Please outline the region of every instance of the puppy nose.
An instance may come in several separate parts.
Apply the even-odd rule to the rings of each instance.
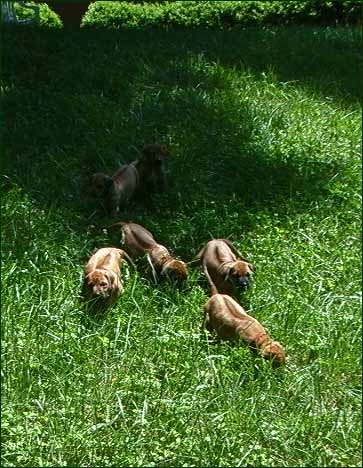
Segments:
[[[249,285],[248,281],[243,279],[240,279],[239,284],[242,289],[247,289]]]
[[[96,290],[95,293],[96,296],[105,296],[105,291],[102,289],[98,290]]]

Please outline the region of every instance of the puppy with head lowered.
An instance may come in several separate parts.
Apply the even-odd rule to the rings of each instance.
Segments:
[[[168,154],[168,150],[162,145],[153,144],[151,145],[145,145],[142,150],[142,156],[141,158],[123,166],[112,176],[102,173],[97,173],[92,175],[89,180],[87,192],[90,196],[101,199],[107,212],[112,216],[116,216],[119,212],[120,208],[128,204],[130,200],[139,194],[144,196],[148,195],[152,192],[160,192],[165,190],[166,186],[165,159]]]
[[[158,276],[164,276],[181,282],[187,279],[187,266],[183,261],[176,259],[172,256],[165,246],[157,243],[151,233],[141,225],[134,223],[120,222],[108,227],[120,227],[122,238],[121,242],[124,249],[128,252],[131,257],[136,258],[146,255],[146,256],[151,267],[154,278],[156,281]]]
[[[205,316],[203,324],[203,328],[211,332],[215,331],[218,337],[223,340],[236,341],[240,340],[248,344],[252,350],[258,351],[263,358],[272,361],[273,366],[278,366],[282,364],[286,361],[285,351],[280,343],[272,340],[262,325],[254,318],[246,313],[244,309],[230,296],[216,293],[214,288],[211,293],[213,294],[204,307]]]
[[[85,300],[98,299],[91,304],[99,309],[102,309],[114,304],[123,291],[120,266],[122,259],[125,258],[133,263],[127,253],[120,249],[111,247],[98,249],[90,258],[85,268],[83,287],[83,297]]]
[[[244,291],[249,287],[254,269],[253,265],[246,260],[242,258],[238,251],[234,247],[231,242],[225,239],[215,239],[208,242],[204,248],[198,253],[197,258],[201,261],[204,272],[212,289],[215,288],[219,293],[235,295],[237,289]]]

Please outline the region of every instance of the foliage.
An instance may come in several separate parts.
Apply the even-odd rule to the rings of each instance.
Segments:
[[[172,2],[133,3],[127,2],[96,2],[91,5],[83,23],[87,26],[114,28],[159,27],[214,27],[223,28],[227,27],[277,23],[317,23],[358,22],[361,17],[361,2],[327,2],[315,1],[311,2],[291,1],[287,2],[275,1],[271,2],[261,1],[176,1]]]
[[[47,28],[60,28],[62,25],[62,23],[57,14],[56,14],[45,4],[40,4],[33,2],[27,2],[28,5],[38,5],[39,7],[40,26]],[[23,8],[20,4],[16,3],[15,8],[16,13],[19,19],[27,19],[32,17],[33,13],[29,9]]]
[[[310,28],[305,26],[222,31],[194,30],[172,31],[72,31],[17,28],[3,32],[2,125],[3,172],[2,181],[2,294],[1,335],[2,357],[2,466],[361,466],[361,242],[361,100],[360,31],[348,28]],[[227,237],[256,265],[255,286],[239,300],[285,346],[290,359],[284,369],[275,370],[242,347],[210,342],[200,332],[203,305],[208,299],[205,280],[196,266],[190,265],[191,276],[186,290],[178,290],[167,283],[154,284],[141,265],[136,270],[124,265],[125,292],[116,305],[98,320],[85,315],[79,301],[83,267],[94,247],[119,243],[89,225],[113,221],[93,215],[95,205],[83,197],[83,185],[92,171],[115,171],[121,164],[137,157],[137,148],[153,141],[168,145],[170,190],[153,198],[152,206],[134,204],[122,213],[123,218],[142,223],[183,260],[190,261],[201,246],[212,237]]]
[[[361,3],[352,1],[314,1],[310,2],[292,1],[285,2],[277,1],[270,2],[266,1],[169,1],[158,2],[98,1],[91,4],[83,20],[83,25],[87,27],[108,28],[116,28],[177,27],[229,28],[235,26],[262,25],[267,24],[312,23],[356,23],[360,21],[361,15]],[[40,4],[40,12],[41,26],[52,27],[61,27],[61,22],[58,16],[44,4]],[[21,18],[28,18],[32,13],[16,4],[17,15]],[[32,1],[28,4],[37,4]]]

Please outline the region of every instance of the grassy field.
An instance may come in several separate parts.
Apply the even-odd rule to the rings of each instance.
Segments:
[[[361,466],[361,433],[360,206],[361,96],[360,33],[351,29],[263,28],[237,31],[102,31],[22,30],[4,31],[2,96],[3,108],[2,148],[5,159],[2,180],[2,466]],[[167,284],[154,285],[143,271],[125,267],[125,294],[101,321],[85,316],[79,298],[84,262],[94,247],[112,244],[106,234],[92,231],[90,224],[112,221],[90,216],[94,208],[82,195],[85,178],[94,171],[117,169],[121,163],[137,158],[137,148],[154,141],[169,146],[170,192],[154,197],[152,207],[131,206],[122,217],[143,224],[183,260],[190,262],[200,247],[212,237],[228,237],[256,267],[255,285],[240,301],[285,346],[290,359],[283,369],[273,370],[269,363],[253,357],[247,348],[211,343],[199,333],[203,305],[208,298],[202,273],[191,266],[188,287],[182,292]]]

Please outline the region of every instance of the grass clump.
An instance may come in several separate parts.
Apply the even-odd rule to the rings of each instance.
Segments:
[[[361,70],[358,57],[360,33],[350,28],[288,28],[235,31],[92,31],[21,30],[4,31],[4,76],[2,81],[4,172],[2,183],[2,464],[11,466],[361,466],[360,416],[361,390],[360,250],[361,166]],[[81,189],[89,173],[102,170],[112,171],[138,155],[135,149],[155,141],[169,146],[170,191],[154,198],[153,207],[134,206],[124,212],[124,219],[141,223],[176,254],[188,262],[211,237],[228,237],[256,267],[255,286],[240,300],[247,310],[265,325],[273,337],[285,345],[289,358],[286,368],[274,371],[268,363],[253,357],[247,348],[210,343],[200,332],[203,305],[208,298],[201,272],[193,269],[188,287],[181,292],[164,283],[156,286],[141,272],[125,266],[125,293],[101,321],[84,315],[79,303],[83,266],[94,247],[110,245],[111,239],[90,229],[92,206],[85,202]]]

